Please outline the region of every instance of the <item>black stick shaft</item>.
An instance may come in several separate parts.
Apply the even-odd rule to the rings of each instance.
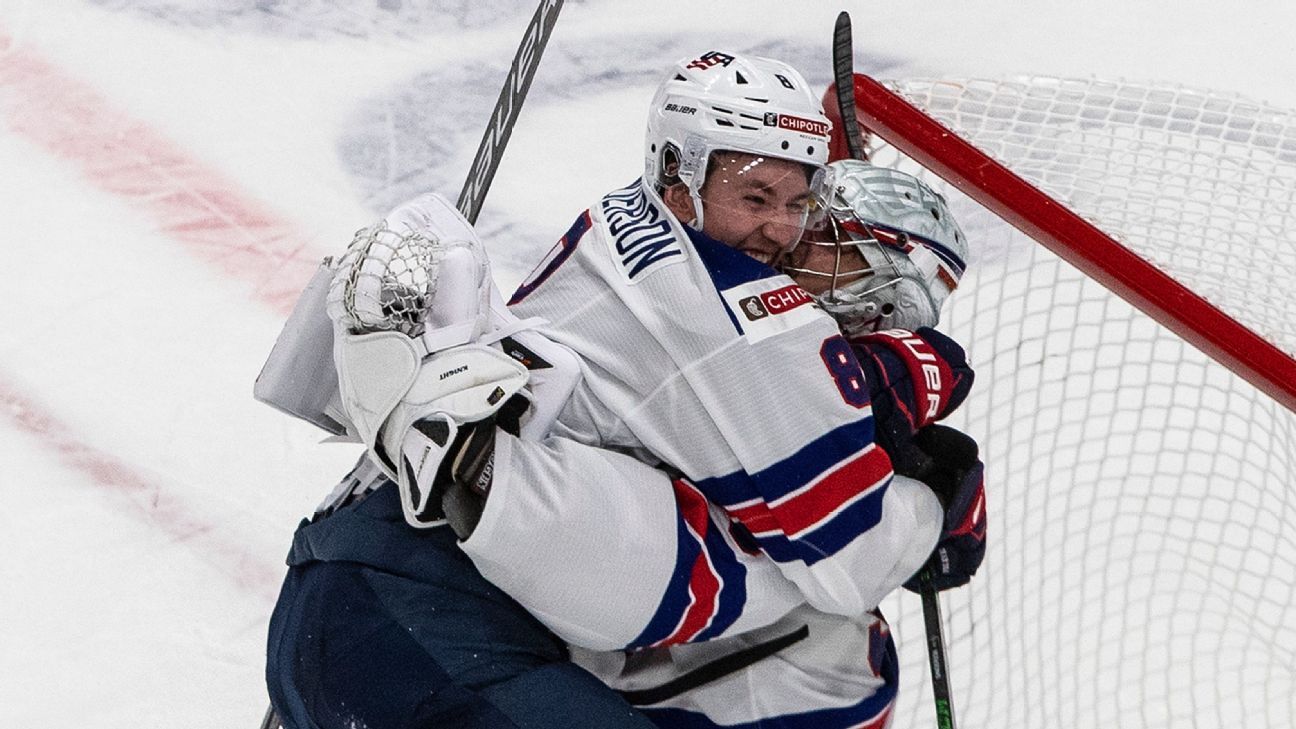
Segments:
[[[471,223],[475,223],[514,125],[562,6],[564,0],[541,0],[521,42],[478,149],[456,206]]]
[[[854,159],[864,160],[867,156],[863,146],[856,111],[856,103],[854,90],[853,43],[850,17],[848,12],[841,10],[835,24],[833,38],[833,66],[836,95],[843,126],[843,131],[850,157]]]
[[[923,588],[921,593],[927,642],[927,646],[938,729],[956,729],[951,692],[948,678],[943,625],[938,594],[930,585],[929,574],[924,573],[922,580]]]

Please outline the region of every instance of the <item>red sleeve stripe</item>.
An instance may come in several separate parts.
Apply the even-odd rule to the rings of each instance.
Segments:
[[[689,591],[690,601],[675,629],[665,638],[655,643],[653,647],[678,644],[690,641],[709,626],[719,609],[719,597],[723,583],[716,567],[712,564],[708,550],[702,548],[694,563],[690,574]],[[704,545],[709,523],[706,500],[694,486],[683,479],[676,479],[673,483],[681,513],[690,533],[700,545]]]
[[[842,510],[889,482],[892,472],[889,458],[875,443],[831,469],[806,485],[768,504],[758,501],[730,511],[731,515],[740,521],[756,536],[779,531],[792,538],[814,529]]]

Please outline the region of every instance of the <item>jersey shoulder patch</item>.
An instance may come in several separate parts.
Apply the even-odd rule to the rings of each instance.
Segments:
[[[807,292],[789,278],[746,254],[693,230],[687,230],[687,234],[718,292],[737,331],[752,343],[816,320],[823,316],[818,306]]]
[[[823,316],[813,298],[802,288],[786,277],[776,276],[738,285],[721,291],[721,297],[744,337],[753,343],[818,320]]]
[[[646,279],[650,274],[667,266],[688,260],[688,253],[673,217],[654,196],[648,195],[640,180],[636,181],[627,187],[611,192],[602,199],[597,207],[606,228],[605,238],[609,246],[612,261],[626,283],[636,284]]]

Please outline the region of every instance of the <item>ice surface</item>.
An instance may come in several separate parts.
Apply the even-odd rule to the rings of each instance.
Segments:
[[[5,264],[0,291],[0,548],[0,725],[53,727],[253,727],[264,708],[264,632],[291,531],[355,457],[354,447],[317,445],[318,433],[252,401],[251,386],[296,291],[318,258],[341,249],[353,232],[411,193],[433,188],[455,197],[532,6],[529,1],[454,2],[0,0],[0,226]],[[820,3],[568,1],[481,218],[502,288],[508,290],[594,197],[639,175],[644,110],[660,69],[687,52],[721,46],[785,57],[817,83],[827,82],[834,4]],[[1024,73],[1164,80],[1241,93],[1296,107],[1296,60],[1289,37],[1296,7],[1282,0],[1233,7],[1214,2],[1096,0],[1062,5],[983,2],[853,5],[858,67],[878,75],[977,76]]]

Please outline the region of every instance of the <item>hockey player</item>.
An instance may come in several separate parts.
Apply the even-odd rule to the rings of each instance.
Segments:
[[[539,331],[578,354],[583,375],[558,420],[559,433],[676,468],[699,494],[733,518],[736,532],[771,558],[811,605],[828,613],[862,615],[925,561],[937,536],[941,507],[928,487],[908,479],[893,479],[887,455],[874,445],[867,388],[850,345],[799,286],[767,265],[795,246],[822,193],[830,125],[797,72],[784,64],[711,52],[677,65],[650,105],[644,179],[610,194],[578,218],[558,249],[524,282],[510,302],[513,313],[546,319]],[[497,445],[497,457],[506,457],[514,442],[506,436]],[[684,600],[677,615],[662,614],[663,626],[683,617]]]
[[[901,317],[914,329],[934,324],[942,300],[962,272],[963,240],[953,223],[932,224],[948,213],[941,201],[913,177],[852,162],[835,163],[834,229],[852,242],[844,247],[824,240],[796,258],[796,280],[820,293],[819,301],[836,314],[843,329],[859,334],[851,343],[865,364],[879,426],[878,441],[902,454],[896,464],[923,475],[940,492],[960,501],[949,505],[949,534],[939,546],[937,585],[943,588],[960,584],[974,571],[983,553],[984,515],[979,508],[980,474],[973,443],[958,433],[932,425],[925,415],[925,376],[908,371],[915,360],[905,342],[922,352],[929,340],[948,353],[948,343],[929,329],[919,336],[870,332],[891,327]],[[887,624],[876,612],[854,617],[830,615],[801,604],[772,626],[710,641],[645,648],[634,653],[573,650],[577,661],[620,690],[661,726],[749,725],[761,721],[821,726],[883,726],[890,712],[898,684],[893,645]],[[952,389],[940,416],[955,408],[968,383],[965,376]],[[725,553],[703,547],[698,563],[722,563]],[[748,584],[765,585],[759,562],[748,565]],[[599,559],[615,561],[619,543],[609,537],[610,545],[600,551]],[[747,602],[769,601],[753,589]],[[623,534],[636,524],[617,525]],[[896,246],[896,234],[908,239]]]
[[[577,645],[633,645],[636,652],[572,650],[577,661],[628,697],[661,726],[745,725],[758,721],[808,722],[820,727],[882,725],[890,711],[898,687],[894,648],[886,622],[875,612],[853,615],[828,614],[805,604],[796,588],[780,578],[772,561],[744,553],[727,514],[707,504],[685,479],[674,481],[680,529],[654,525],[651,503],[670,491],[664,484],[653,488],[651,474],[636,473],[632,487],[609,493],[608,482],[596,482],[594,494],[580,494],[591,479],[567,472],[549,489],[542,473],[532,479],[497,481],[478,529],[462,545],[483,571]],[[855,162],[837,162],[832,227],[848,244],[821,240],[796,259],[795,274],[856,338],[851,346],[864,360],[879,422],[879,442],[901,454],[900,466],[925,479],[948,500],[946,536],[938,549],[936,584],[941,589],[962,584],[976,568],[983,553],[984,512],[980,510],[980,468],[971,439],[930,423],[954,409],[966,394],[971,376],[956,345],[925,326],[935,324],[941,303],[961,275],[967,247],[942,200],[913,177]],[[633,632],[608,639],[618,619],[633,612],[620,595],[638,596],[644,609],[658,604],[641,596],[666,589],[653,578],[662,559],[677,560],[672,575],[689,574],[677,589],[689,593],[684,615],[670,614],[678,633],[647,643]],[[572,528],[599,547],[593,560],[575,541],[549,537]],[[932,387],[922,364],[945,363],[944,387]],[[606,585],[633,571],[637,590],[608,591]],[[884,332],[900,320],[922,333]],[[495,474],[517,468],[517,450]],[[597,634],[582,632],[596,622],[606,627]],[[726,612],[741,611],[726,630]],[[538,584],[528,567],[548,577]]]
[[[579,219],[560,247],[514,297],[522,312],[532,305],[551,319],[544,332],[583,356],[582,377],[557,419],[554,430],[673,465],[690,477],[677,479],[679,499],[700,502],[703,527],[717,506],[733,531],[713,529],[701,539],[737,554],[742,544],[777,562],[776,577],[829,613],[860,615],[925,561],[941,521],[939,505],[925,485],[891,478],[886,457],[871,442],[867,392],[850,348],[790,283],[765,266],[796,240],[812,202],[824,129],[809,110],[771,107],[763,115],[738,112],[730,122],[783,143],[769,151],[733,138],[709,147],[721,133],[649,137],[650,170],[664,186],[639,184],[613,194]],[[573,675],[552,669],[556,646],[533,637],[536,627],[479,579],[461,579],[464,565],[447,559],[444,529],[419,534],[390,528],[399,511],[391,488],[379,490],[300,530],[289,562],[294,565],[275,615],[268,671],[277,706],[304,726],[322,695],[334,700],[333,714],[374,717],[373,724],[401,726],[412,717],[458,716],[451,725],[507,725],[521,717],[560,726],[615,726],[605,711],[632,722],[613,701],[586,705],[559,719],[532,693],[537,682],[554,690]],[[411,426],[422,418],[417,366],[412,389],[351,394],[352,402],[405,401],[360,415],[373,447],[392,412],[402,412],[385,443],[389,466],[400,468],[406,516],[425,517],[429,482],[415,465],[399,462],[411,442],[437,457],[470,453],[471,439],[448,439],[462,423],[451,417],[442,433]],[[637,639],[603,635],[625,645],[668,644],[734,632],[744,616],[741,597],[718,613],[700,614],[688,579],[648,609],[647,625]],[[800,78],[713,52],[678,70],[682,80],[733,65],[743,84],[800,89]],[[754,394],[727,391],[732,375],[768,382],[782,419],[741,439],[736,429],[768,408],[739,401]],[[340,347],[340,359],[360,371],[374,363],[399,364],[399,351]],[[468,654],[498,657],[505,646],[533,661],[534,673],[514,665],[500,674]],[[667,94],[653,114],[695,115],[699,107]],[[931,538],[895,559],[896,533],[910,538],[926,527]],[[364,640],[303,644],[301,630],[324,635],[365,635]],[[506,396],[518,381],[502,365],[491,384]],[[365,677],[376,677],[396,694],[376,702]],[[615,353],[623,336],[641,347],[638,362]],[[518,444],[501,434],[494,451],[498,466]],[[453,603],[474,604],[474,621],[456,619]],[[416,667],[411,671],[375,671],[398,657]],[[367,626],[332,624],[343,616],[366,616]],[[495,480],[490,504],[502,501],[503,480]],[[462,634],[467,624],[493,624],[493,629]],[[678,572],[673,556],[657,577]],[[476,360],[439,371],[450,377]],[[433,621],[418,611],[439,607]],[[681,428],[661,427],[679,415]],[[793,357],[799,346],[814,357]],[[621,400],[624,414],[607,406]]]

